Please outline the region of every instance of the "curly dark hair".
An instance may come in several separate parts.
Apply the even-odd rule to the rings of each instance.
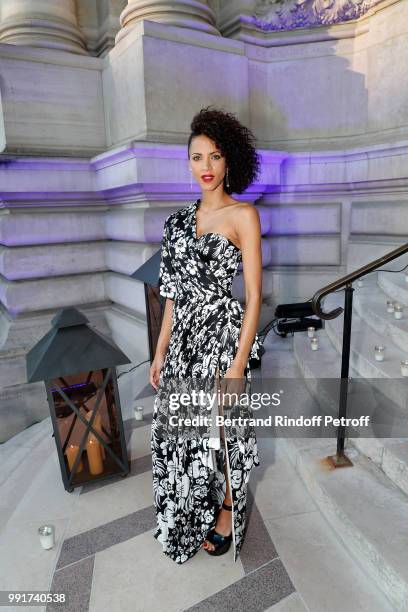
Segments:
[[[229,188],[227,188],[224,180],[224,189],[228,194],[235,193],[242,194],[257,177],[260,170],[260,161],[259,156],[253,144],[254,138],[252,132],[238,121],[234,114],[218,109],[209,110],[210,106],[200,110],[194,117],[190,125],[191,131],[187,148],[189,157],[190,146],[193,138],[200,135],[204,135],[214,141],[225,158],[228,170]]]

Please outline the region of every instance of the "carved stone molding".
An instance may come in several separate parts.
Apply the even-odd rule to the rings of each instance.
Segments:
[[[258,0],[253,13],[253,25],[263,30],[289,30],[297,28],[335,24],[361,17],[370,9],[383,0]]]

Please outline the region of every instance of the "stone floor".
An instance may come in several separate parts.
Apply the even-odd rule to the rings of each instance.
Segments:
[[[0,486],[0,589],[40,590],[67,593],[67,605],[25,606],[31,610],[146,612],[175,612],[212,609],[217,611],[332,612],[389,612],[392,608],[362,567],[353,560],[319,510],[290,461],[280,439],[258,438],[260,465],[253,469],[249,485],[247,534],[239,559],[234,564],[232,547],[227,555],[211,558],[203,549],[186,563],[179,565],[164,555],[158,541],[153,538],[155,515],[152,497],[151,459],[149,442],[153,396],[149,389],[141,402],[145,407],[145,421],[135,421],[130,414],[124,414],[131,471],[126,478],[118,477],[74,489],[72,493],[66,492],[62,483],[50,418],[32,427],[0,449],[0,457],[4,471]],[[262,368],[279,363],[286,376],[295,375],[290,342],[271,337]],[[54,524],[56,531],[56,547],[47,551],[40,547],[36,528],[45,523]],[[148,377],[148,367],[143,365],[139,374],[141,389]],[[121,380],[121,392],[130,394],[125,375]],[[8,611],[22,606],[7,606]]]

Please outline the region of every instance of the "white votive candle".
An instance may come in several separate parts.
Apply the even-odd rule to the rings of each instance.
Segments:
[[[40,541],[42,548],[47,550],[53,548],[55,543],[55,531],[53,525],[46,525],[39,527],[38,532],[40,537]]]
[[[408,273],[405,273],[405,280],[408,284]]]
[[[307,334],[309,338],[313,338],[315,333],[315,327],[311,326],[307,328]]]
[[[385,348],[382,346],[375,346],[375,359],[378,361],[383,361],[384,359],[384,354]]]
[[[135,421],[136,420],[143,420],[143,406],[137,406],[133,408],[134,414]]]
[[[408,360],[404,360],[402,361],[401,362],[401,372],[402,376],[407,377],[408,377]]]
[[[391,300],[387,300],[387,312],[392,313],[394,312],[394,305],[392,301]]]
[[[395,304],[394,307],[394,315],[395,319],[402,319],[403,313],[403,307],[399,304]]]
[[[357,284],[358,287],[363,287],[364,284],[362,279],[358,279]]]
[[[311,339],[311,349],[314,350],[318,350],[318,339],[315,337]]]

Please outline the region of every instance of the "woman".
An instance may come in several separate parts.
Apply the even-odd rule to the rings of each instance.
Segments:
[[[153,536],[162,544],[163,552],[178,563],[183,563],[203,547],[211,555],[225,554],[233,541],[235,562],[242,546],[246,515],[247,484],[252,467],[259,464],[255,432],[247,429],[245,438],[237,434],[226,437],[224,426],[211,436],[199,435],[194,439],[184,434],[185,430],[170,426],[169,387],[164,381],[211,381],[222,382],[235,390],[237,381],[246,384],[251,380],[250,359],[259,359],[262,353],[261,343],[256,332],[262,299],[261,227],[258,212],[251,204],[234,200],[229,194],[243,192],[257,176],[260,165],[257,153],[252,144],[253,136],[232,114],[207,108],[199,112],[192,121],[188,147],[189,169],[200,186],[202,195],[193,203],[169,215],[164,225],[160,268],[159,291],[166,299],[161,330],[150,372],[150,382],[157,391],[153,414],[151,442],[154,498],[158,525]],[[240,261],[243,262],[246,299],[245,313],[230,291]],[[224,412],[216,405],[211,415]]]

